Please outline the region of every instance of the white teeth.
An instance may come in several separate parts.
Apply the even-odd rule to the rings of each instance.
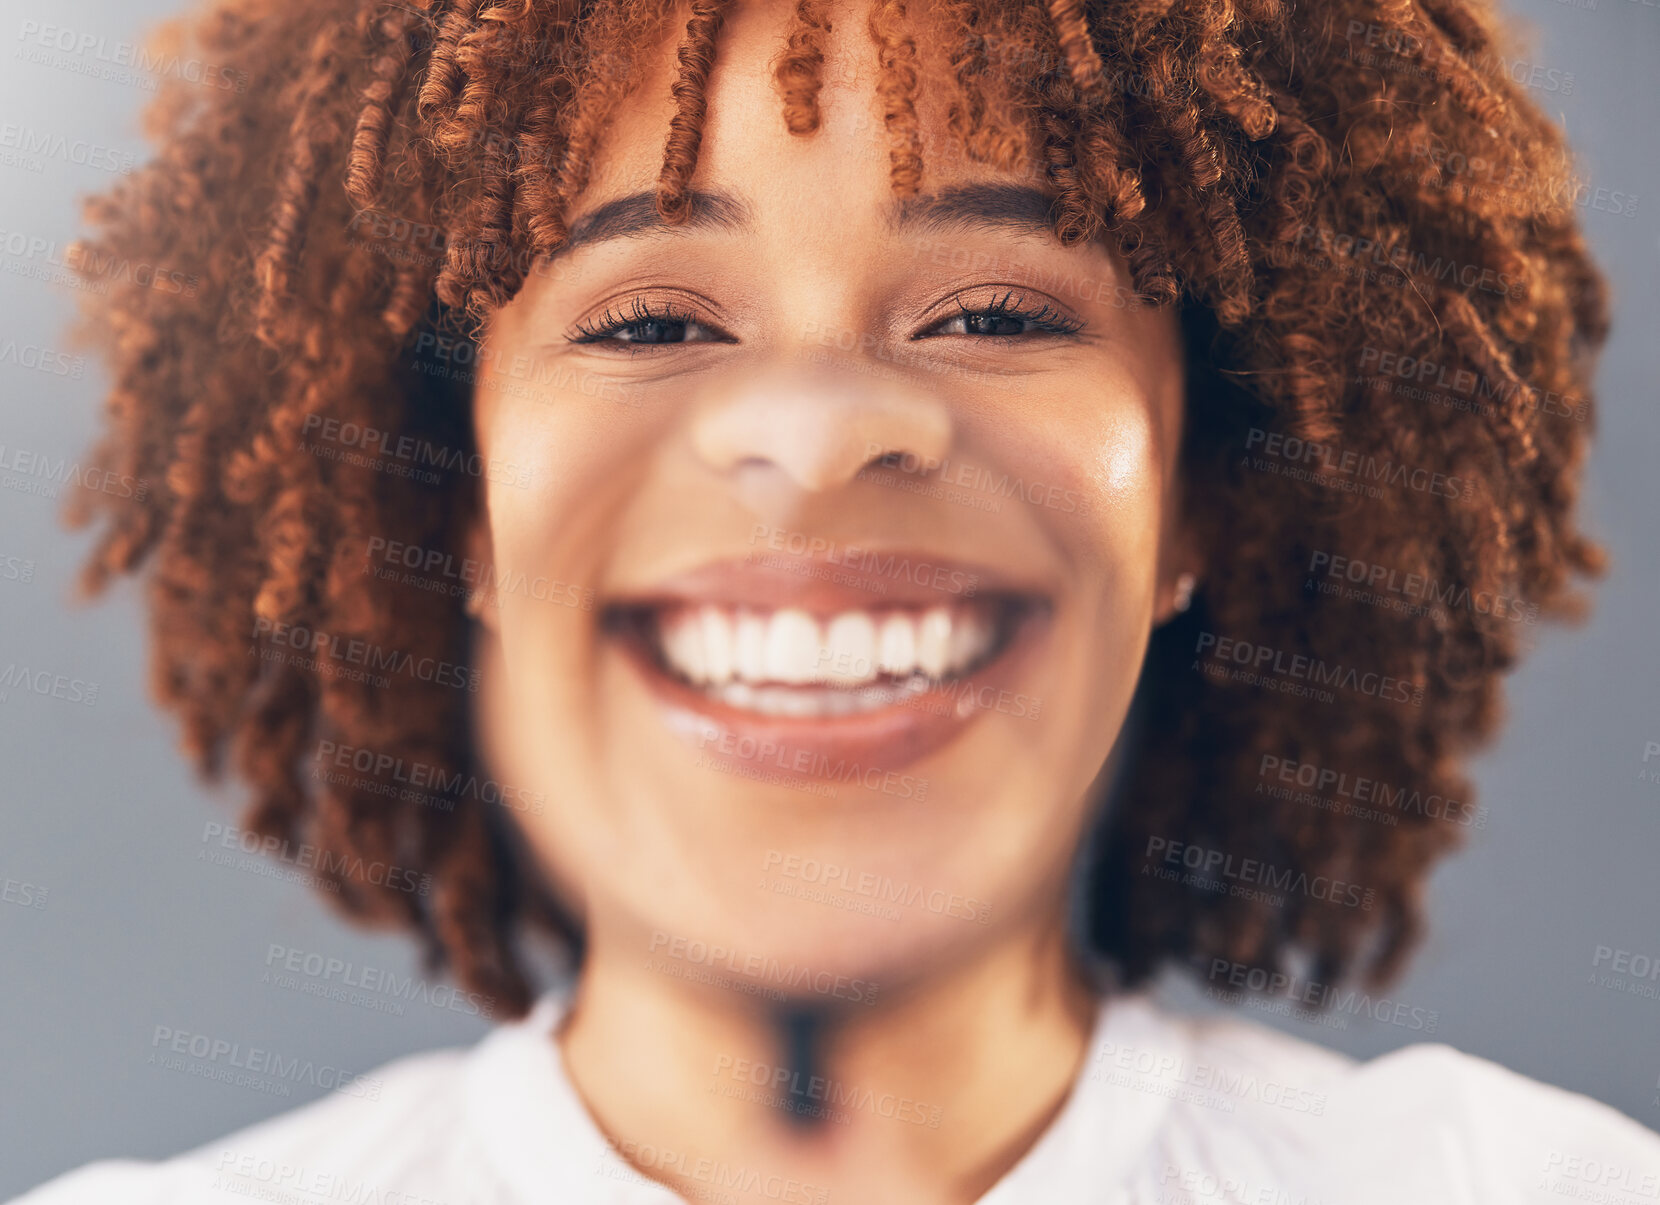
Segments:
[[[821,697],[821,705],[824,713],[832,715],[845,715],[861,709],[861,706],[867,706],[855,692],[843,690],[818,692]]]
[[[760,616],[747,612],[739,615],[735,625],[734,644],[734,666],[737,676],[745,681],[756,682],[765,680],[767,663],[766,650],[767,624]]]
[[[798,609],[787,608],[775,612],[768,627],[765,650],[767,676],[772,680],[792,684],[801,684],[813,681],[818,674],[821,647],[819,627],[810,615]]]
[[[698,613],[698,623],[702,635],[704,656],[709,680],[714,683],[724,683],[732,677],[734,669],[734,639],[732,626],[727,616],[717,608],[706,605]]]
[[[664,653],[667,660],[693,681],[704,681],[707,677],[702,637],[695,615],[681,614],[673,617],[665,626],[662,637]]]
[[[875,623],[867,613],[855,611],[841,614],[831,621],[826,630],[825,645],[825,660],[820,667],[836,684],[855,685],[870,682],[877,676]]]
[[[980,606],[934,607],[922,612],[889,609],[879,616],[863,610],[844,611],[821,623],[803,609],[784,608],[768,613],[707,605],[667,610],[659,616],[658,642],[665,663],[691,683],[717,688],[712,692],[732,705],[779,715],[841,714],[891,702],[897,692],[928,688],[926,683],[972,668],[989,652],[996,638],[995,625]]]
[[[919,624],[916,648],[917,669],[924,675],[937,678],[943,675],[948,663],[952,631],[951,614],[946,608],[932,608],[924,614]]]
[[[756,691],[747,682],[727,682],[715,691],[716,696],[734,707],[753,709]]]
[[[879,632],[879,667],[883,672],[897,676],[908,675],[915,667],[916,632],[914,622],[906,615],[895,613],[884,619]]]
[[[730,706],[763,714],[807,717],[851,714],[885,707],[907,696],[924,693],[929,687],[926,679],[915,678],[901,683],[882,683],[847,689],[802,690],[798,688],[775,686],[754,687],[742,682],[731,682],[709,689],[713,697]]]
[[[966,609],[951,618],[951,628],[946,659],[948,667],[959,668],[971,664],[990,647],[994,638],[993,630],[983,613],[973,609]]]

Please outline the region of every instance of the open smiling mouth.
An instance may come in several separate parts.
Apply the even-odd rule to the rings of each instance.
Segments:
[[[656,659],[658,668],[730,707],[770,716],[821,718],[872,711],[945,687],[992,662],[1006,648],[1022,607],[1015,599],[984,599],[926,608],[853,609],[822,618],[796,607],[761,610],[710,605],[652,608],[633,617]]]
[[[1035,593],[995,589],[942,602],[938,591],[908,590],[902,600],[795,576],[749,573],[746,566],[734,572],[697,575],[694,588],[610,603],[603,611],[603,628],[620,646],[684,737],[708,749],[713,736],[739,734],[756,747],[872,759],[892,769],[942,745],[984,710],[1013,713],[1008,703],[1019,666],[1046,623],[1049,602]],[[1036,715],[1035,699],[1022,705]]]

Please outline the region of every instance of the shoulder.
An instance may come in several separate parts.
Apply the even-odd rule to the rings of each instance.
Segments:
[[[1261,1181],[1234,1186],[1256,1193],[1308,1193],[1310,1201],[1541,1202],[1570,1197],[1636,1201],[1660,1198],[1660,1135],[1590,1097],[1542,1083],[1442,1043],[1418,1043],[1363,1062],[1236,1016],[1169,1020],[1181,1050],[1180,1076],[1191,1090],[1175,1102],[1166,1131],[1177,1148],[1198,1139],[1213,1152],[1216,1168],[1192,1168],[1166,1161],[1161,1175],[1249,1173]]]
[[[1506,1200],[1542,1201],[1571,1197],[1608,1200],[1660,1198],[1660,1135],[1611,1107],[1586,1096],[1525,1077],[1498,1064],[1438,1043],[1409,1046],[1360,1066],[1345,1089],[1337,1119],[1354,1125],[1390,1123],[1418,1137],[1424,1146],[1441,1150],[1448,1170],[1466,1175],[1471,1199],[1482,1199],[1483,1185],[1502,1184],[1511,1191]]]
[[[161,1162],[101,1160],[60,1175],[14,1200],[11,1205],[78,1205],[119,1201],[126,1205],[202,1205],[331,1193],[337,1183],[372,1184],[377,1194],[400,1191],[413,1200],[433,1198],[422,1186],[448,1180],[447,1168],[460,1127],[462,1084],[469,1052],[441,1050],[399,1058],[351,1082],[344,1089]]]

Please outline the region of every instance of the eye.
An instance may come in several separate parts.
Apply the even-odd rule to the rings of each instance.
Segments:
[[[960,297],[954,299],[959,312],[941,321],[915,337],[925,338],[943,335],[1002,338],[1036,335],[1070,336],[1080,330],[1084,324],[1081,320],[1063,313],[1046,302],[1034,302],[1011,290],[980,305],[969,305]]]
[[[608,307],[600,318],[577,324],[569,338],[574,344],[609,345],[629,349],[690,343],[731,342],[731,337],[711,325],[701,322],[692,314],[666,303],[655,303],[636,297],[630,301],[627,313],[616,314]]]

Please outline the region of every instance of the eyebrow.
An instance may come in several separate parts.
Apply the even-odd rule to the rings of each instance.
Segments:
[[[1015,184],[984,182],[952,185],[930,195],[898,199],[887,213],[888,227],[897,234],[990,232],[1053,236],[1056,200],[1036,188]],[[657,212],[655,191],[641,191],[607,202],[577,220],[554,255],[561,258],[584,246],[611,240],[650,237],[697,230],[743,232],[752,228],[751,208],[735,195],[721,190],[692,190],[689,217],[681,224],[670,223]]]
[[[924,233],[979,232],[1054,235],[1056,221],[1056,200],[1030,186],[993,182],[951,185],[934,194],[902,199],[890,214],[890,224],[897,234]]]
[[[637,192],[603,204],[577,220],[570,228],[565,240],[553,254],[564,256],[583,246],[608,240],[645,237],[699,229],[742,231],[750,226],[749,209],[741,200],[726,191],[693,191],[689,193],[690,206],[689,217],[681,224],[670,223],[657,212],[655,191]]]

